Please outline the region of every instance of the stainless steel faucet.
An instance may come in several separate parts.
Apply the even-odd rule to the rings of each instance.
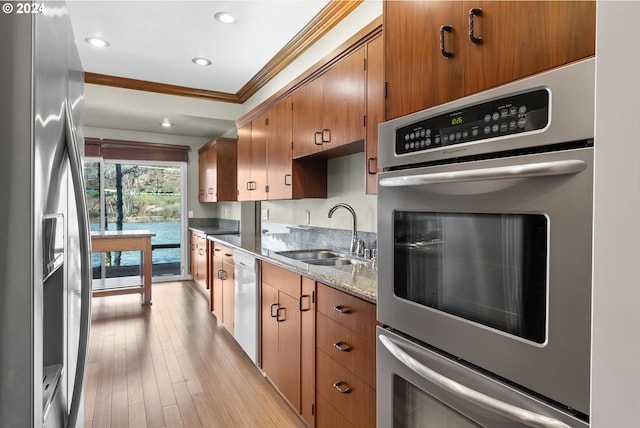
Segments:
[[[357,223],[356,214],[354,210],[350,205],[343,203],[338,203],[329,210],[328,214],[328,218],[332,218],[333,213],[340,207],[347,209],[351,213],[353,221],[353,225],[352,236],[350,247],[350,253],[357,255],[363,255],[359,253],[364,253],[364,247],[363,243],[357,236]]]

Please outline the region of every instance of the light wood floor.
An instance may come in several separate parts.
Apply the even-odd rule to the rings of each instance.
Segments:
[[[200,287],[194,283],[188,281],[153,284],[153,303],[152,307],[140,306],[140,295],[111,296],[93,299],[92,326],[89,358],[85,383],[85,420],[87,428],[116,427],[144,428],[152,427],[304,427],[303,423],[262,375],[233,339],[208,310],[208,303]]]

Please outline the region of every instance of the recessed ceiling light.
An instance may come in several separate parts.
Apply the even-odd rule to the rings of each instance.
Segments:
[[[193,58],[192,61],[194,64],[202,66],[207,66],[212,64],[213,63],[209,60],[205,58]]]
[[[161,122],[161,125],[166,128],[172,127],[174,125],[167,119],[166,119]]]
[[[214,15],[214,18],[219,22],[226,24],[232,24],[237,22],[238,21],[237,17],[232,14],[228,12],[219,12]]]
[[[99,47],[101,47],[99,48],[111,46],[109,42],[103,39],[95,37],[87,37],[86,39],[85,37],[85,42],[95,47]]]

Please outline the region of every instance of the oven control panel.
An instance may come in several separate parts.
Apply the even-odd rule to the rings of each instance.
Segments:
[[[426,119],[396,129],[395,150],[397,155],[428,151],[437,148],[487,139],[541,129],[547,126],[549,119],[549,91],[544,88],[532,91],[505,97],[487,102],[473,105]]]

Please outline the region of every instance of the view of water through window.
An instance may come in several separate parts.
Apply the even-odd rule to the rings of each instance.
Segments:
[[[89,214],[92,231],[141,230],[149,230],[155,233],[151,245],[156,247],[152,251],[153,275],[176,275],[180,273],[181,251],[181,168],[177,166],[128,164],[107,162],[85,162],[85,180]],[[131,268],[140,266],[140,252],[136,251],[92,253],[93,278],[101,277],[102,263],[104,262],[107,277],[124,276],[135,274]]]

